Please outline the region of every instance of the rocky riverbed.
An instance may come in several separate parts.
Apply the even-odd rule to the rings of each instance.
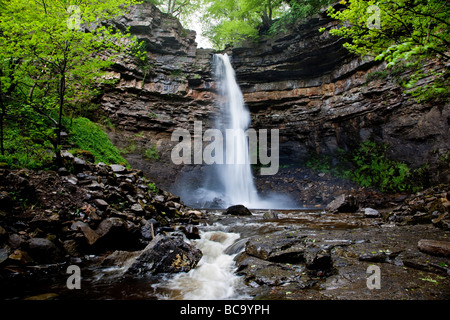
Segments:
[[[239,216],[219,211],[194,210],[184,205],[177,196],[158,189],[138,171],[119,165],[95,165],[66,153],[64,157],[65,166],[56,171],[0,170],[0,298],[6,299],[158,299],[177,295],[164,288],[164,284],[178,274],[194,271],[204,254],[197,246],[205,230],[219,232],[209,235],[211,241],[221,241],[220,233],[235,233],[240,237],[223,252],[234,259],[234,272],[240,279],[234,298],[277,299],[444,299],[450,298],[449,190],[446,184],[411,195],[396,195],[380,200],[380,194],[362,190],[346,190],[325,208],[285,211],[269,211],[251,210],[251,215]],[[68,269],[71,264],[82,269],[82,290],[67,289]],[[372,274],[367,270],[372,264],[378,267],[379,289],[369,289],[367,284]]]

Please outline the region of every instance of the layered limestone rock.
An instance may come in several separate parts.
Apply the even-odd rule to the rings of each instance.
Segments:
[[[383,79],[369,78],[369,74],[386,69],[383,63],[376,63],[372,60],[355,57],[342,47],[344,40],[330,35],[329,30],[337,26],[337,22],[329,19],[324,12],[301,23],[288,34],[232,50],[233,62],[246,102],[252,113],[253,126],[260,128],[275,128],[280,130],[280,136],[283,141],[281,152],[290,164],[297,159],[301,162],[307,158],[311,151],[323,154],[337,155],[338,148],[347,150],[370,137],[390,145],[391,157],[408,163],[415,167],[423,165],[433,154],[437,150],[449,150],[449,128],[450,110],[449,105],[436,105],[416,102],[398,85],[393,77],[387,77]],[[433,62],[426,61],[424,67],[431,67]],[[318,30],[323,27],[327,30],[321,34]]]
[[[228,50],[240,86],[252,115],[252,126],[256,129],[280,129],[280,165],[302,166],[312,153],[325,154],[337,158],[339,149],[350,150],[366,139],[371,138],[390,145],[390,157],[417,167],[435,160],[449,149],[450,108],[448,104],[436,104],[418,103],[399,86],[393,76],[368,77],[375,72],[384,70],[384,64],[354,56],[341,46],[345,40],[330,35],[328,31],[338,25],[323,12],[302,22],[286,33]],[[211,66],[213,50],[197,49],[194,32],[185,30],[176,19],[162,13],[151,4],[143,4],[133,8],[129,14],[114,23],[121,29],[130,28],[130,32],[143,41],[148,52],[148,61],[142,65],[131,59],[117,62],[111,75],[120,80],[116,86],[107,90],[101,100],[102,107],[116,128],[109,134],[116,146],[129,150],[125,156],[132,166],[142,170],[162,187],[172,191],[175,183],[182,181],[184,188],[188,182],[179,177],[191,176],[194,185],[200,181],[205,168],[173,165],[170,156],[174,144],[170,134],[177,128],[193,129],[194,121],[201,121],[204,130],[213,126],[213,120],[217,110],[215,104],[215,86]],[[275,177],[262,177],[259,185],[276,180]],[[145,157],[147,150],[157,150],[157,157]],[[442,181],[449,180],[447,176],[437,177]],[[433,65],[433,61],[427,61],[425,67]],[[317,30],[323,27],[327,30],[321,33]]]
[[[114,87],[107,90],[102,98],[102,107],[115,125],[124,130],[137,132],[143,130],[160,132],[164,131],[171,132],[174,128],[184,124],[189,128],[189,123],[199,119],[208,119],[212,109],[207,107],[212,105],[213,97],[209,91],[212,84],[210,70],[211,50],[198,49],[195,40],[196,32],[184,29],[178,20],[162,12],[148,2],[131,8],[130,13],[114,21],[114,26],[124,31],[128,29],[131,34],[137,37],[138,41],[143,43],[148,54],[145,63],[129,57],[116,62],[112,69],[111,76],[119,80]]]

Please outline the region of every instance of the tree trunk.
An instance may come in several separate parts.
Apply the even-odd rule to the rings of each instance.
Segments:
[[[61,155],[60,150],[61,143],[62,121],[63,108],[64,104],[65,88],[65,73],[62,73],[61,76],[59,87],[59,111],[57,127],[57,133],[55,149],[56,158],[56,162],[58,166],[62,165]]]
[[[0,81],[0,106],[1,110],[0,119],[0,149],[1,155],[4,155],[5,154],[4,145],[4,122],[6,114],[6,111],[3,100],[3,90],[1,80]],[[1,77],[2,73],[0,70],[0,75]]]
[[[6,115],[6,111],[4,106],[3,101],[1,89],[1,84],[0,86],[0,106],[1,110],[0,119],[0,149],[1,155],[4,155],[5,154],[4,145],[4,120]]]

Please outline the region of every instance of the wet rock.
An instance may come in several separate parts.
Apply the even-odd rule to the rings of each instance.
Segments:
[[[376,217],[380,217],[380,213],[376,210],[371,208],[366,208],[365,207],[364,212],[365,217],[369,217],[372,218]]]
[[[182,237],[177,237],[158,235],[148,245],[133,262],[127,271],[133,274],[137,274],[150,272],[155,274],[158,273],[168,273],[187,272],[196,266],[202,256],[201,251],[193,246],[185,242]]]
[[[252,214],[248,208],[247,208],[243,205],[235,205],[227,208],[225,212],[222,214],[227,215],[232,215],[241,216],[252,215]]]
[[[142,207],[139,203],[138,203],[131,205],[131,211],[136,214],[143,214],[144,212],[143,208]]]
[[[120,218],[115,217],[111,217],[103,220],[99,225],[95,231],[98,234],[99,238],[96,242],[96,248],[100,250],[109,249],[129,250],[138,249],[139,245],[140,228],[132,222],[126,221]]]
[[[62,251],[51,241],[47,239],[43,238],[31,238],[26,242],[28,250],[27,250],[30,255],[36,262],[41,263],[54,263],[62,261],[63,257]]]
[[[418,247],[420,251],[427,253],[431,255],[439,256],[450,257],[450,242],[446,241],[442,241],[423,239],[418,242]]]
[[[3,209],[9,209],[12,203],[12,200],[8,192],[5,191],[1,191],[0,194],[0,207]]]
[[[326,208],[326,211],[333,213],[352,213],[356,212],[359,208],[359,205],[357,200],[354,196],[350,195],[342,194],[329,203]]]
[[[26,242],[24,238],[20,235],[16,233],[12,233],[14,234],[10,234],[8,238],[8,243],[11,248],[16,249],[20,247]]]
[[[79,172],[86,168],[86,161],[83,160],[83,159],[76,157],[73,160],[73,164],[75,171]]]
[[[156,220],[148,221],[144,219],[143,220],[145,221],[141,222],[144,224],[141,227],[141,233],[142,237],[146,240],[152,240],[155,236],[154,227],[154,223],[156,223]]]
[[[94,199],[93,202],[94,205],[99,209],[104,211],[105,210],[108,208],[109,204],[105,201],[101,199]]]
[[[263,215],[263,218],[266,219],[278,219],[278,217],[277,213],[272,211],[273,210],[268,210],[270,211],[266,211]]]
[[[70,174],[68,170],[64,167],[62,167],[57,170],[59,171],[57,171],[60,176],[68,176]]]
[[[264,260],[275,262],[296,263],[304,261],[305,244],[304,244],[302,236],[296,237],[287,237],[285,232],[273,234],[267,237],[265,236],[258,236],[252,238],[247,242],[245,252],[250,255],[258,258]]]
[[[442,214],[438,217],[432,220],[433,225],[441,229],[446,231],[450,230],[450,215],[449,213],[446,213]]]
[[[1,226],[0,227],[0,241],[2,241],[7,237],[7,233],[5,229]]]
[[[117,173],[126,173],[127,171],[126,167],[125,166],[116,164],[112,164],[111,166],[110,164],[110,167],[112,171],[112,172]]]
[[[9,255],[9,259],[18,263],[25,265],[34,263],[34,261],[27,252],[17,249]]]
[[[407,224],[415,225],[413,224],[427,224],[431,223],[434,217],[433,217],[432,213],[424,212],[418,212],[411,217],[406,218]]]
[[[77,221],[72,224],[71,229],[74,230],[81,230],[86,240],[89,245],[93,245],[99,238],[100,237],[95,231],[90,228],[88,224],[80,221]]]
[[[189,226],[183,227],[182,226],[181,230],[185,235],[188,239],[199,239],[201,238],[197,227],[192,225],[187,225]]]
[[[5,248],[0,248],[0,264],[1,264],[8,259],[9,253],[8,255],[8,250]]]
[[[306,267],[311,270],[323,270],[321,271],[329,270],[333,267],[333,263],[329,247],[310,248],[311,247],[306,250],[304,255],[305,257]]]

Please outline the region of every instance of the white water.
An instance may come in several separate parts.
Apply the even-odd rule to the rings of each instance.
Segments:
[[[233,259],[235,255],[228,255],[224,253],[225,249],[231,245],[239,238],[239,234],[219,231],[201,231],[201,240],[197,240],[196,247],[202,251],[203,255],[196,268],[187,273],[181,273],[177,275],[164,284],[165,291],[169,293],[165,296],[160,298],[191,300],[212,300],[235,299],[244,298],[235,290],[240,280],[235,274],[235,265]]]
[[[252,209],[286,209],[296,207],[295,203],[288,196],[274,193],[265,198],[259,197],[254,181],[250,159],[248,138],[246,132],[249,127],[251,120],[250,112],[245,105],[243,95],[236,80],[236,76],[228,55],[216,54],[214,57],[215,75],[218,86],[220,113],[216,120],[216,128],[222,132],[225,159],[223,164],[216,163],[213,168],[204,170],[205,178],[204,186],[193,191],[187,189],[181,190],[183,200],[190,206],[202,208],[226,208],[230,206],[240,204]],[[229,134],[233,136],[231,140]]]
[[[249,153],[248,140],[245,132],[249,127],[251,120],[250,114],[245,105],[243,95],[236,81],[235,72],[227,54],[222,55],[218,53],[215,57],[216,76],[220,87],[220,94],[222,98],[221,109],[222,117],[217,120],[222,132],[231,129],[235,136],[234,147],[234,151],[226,146],[226,164],[216,165],[216,169],[223,185],[226,199],[223,199],[230,205],[242,204],[249,207],[253,207],[260,201],[254,184]]]

